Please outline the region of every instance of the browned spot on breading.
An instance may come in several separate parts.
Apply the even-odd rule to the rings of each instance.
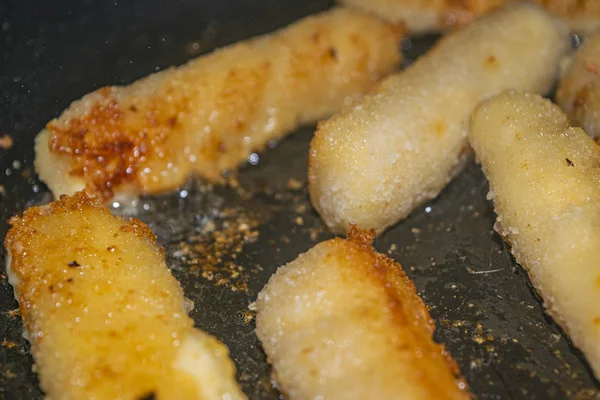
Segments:
[[[587,85],[578,90],[573,99],[573,104],[572,104],[574,109],[577,108],[584,106],[586,103],[586,99],[589,92],[589,85]]]
[[[447,126],[446,125],[443,121],[437,120],[433,122],[432,127],[433,132],[439,137],[443,137],[445,134],[447,130]]]
[[[498,59],[493,55],[491,55],[485,60],[484,65],[485,67],[490,68],[495,68],[499,66],[499,64]]]
[[[161,145],[169,132],[175,128],[176,119],[169,115],[165,115],[166,108],[160,104],[163,100],[151,99],[143,109],[139,106],[122,107],[115,99],[111,88],[103,88],[98,91],[99,98],[86,114],[68,120],[63,124],[53,120],[46,127],[52,134],[49,143],[50,152],[70,156],[72,167],[71,174],[84,177],[90,191],[100,194],[104,198],[111,197],[114,188],[119,185],[136,181],[140,166],[149,158],[161,153]],[[170,103],[180,110],[186,107],[182,98],[179,103]]]
[[[208,144],[202,153],[207,159],[215,160],[226,151],[238,151],[243,145],[243,139],[247,131],[247,121],[257,120],[258,106],[263,95],[268,82],[272,73],[272,65],[269,61],[255,64],[248,67],[232,69],[224,82],[219,94],[215,100],[215,109],[221,110],[214,124],[223,127],[223,131],[227,131],[229,135],[223,135],[214,129],[208,134]]]
[[[329,50],[329,57],[335,60],[337,60],[337,50],[333,47],[332,46]]]
[[[594,74],[598,74],[598,67],[596,64],[589,62],[587,62],[585,67],[587,71]]]

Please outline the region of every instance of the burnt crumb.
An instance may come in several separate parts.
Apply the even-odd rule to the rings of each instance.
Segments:
[[[49,287],[49,291],[53,293],[55,292],[55,289],[53,285],[50,285]]]
[[[336,60],[337,58],[337,50],[333,47],[332,46],[329,50],[329,54],[332,59]]]
[[[107,251],[111,252],[111,253],[115,251],[115,247],[113,246],[108,246],[107,249]]]
[[[68,263],[69,268],[70,267],[73,268],[80,267],[80,264],[76,261],[74,260]]]
[[[74,280],[74,278],[68,278],[67,281],[68,283],[72,283]]]
[[[573,167],[574,165],[574,164],[570,159],[566,158],[565,159],[565,160],[568,166],[569,166]]]
[[[135,105],[131,105],[129,108],[129,110],[133,112],[137,112],[138,110],[136,106]]]
[[[138,400],[154,400],[156,399],[156,395],[154,391],[152,391],[138,398]]]

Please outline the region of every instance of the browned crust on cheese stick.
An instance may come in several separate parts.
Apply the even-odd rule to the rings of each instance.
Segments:
[[[409,33],[413,34],[439,32],[449,28],[464,26],[469,23],[477,17],[502,5],[524,0],[337,0],[342,4],[370,12],[386,20],[405,23]],[[556,16],[564,20],[573,31],[580,33],[590,33],[600,27],[600,3],[596,0],[529,0],[542,6]]]
[[[72,197],[65,196],[46,206],[29,208],[21,217],[13,217],[5,242],[8,255],[7,270],[15,291],[32,349],[41,386],[48,399],[144,399],[151,395],[155,399],[245,399],[235,380],[235,369],[226,347],[216,339],[193,327],[193,322],[187,313],[182,289],[167,267],[164,253],[148,226],[136,219],[126,220],[115,217],[96,200],[79,193]]]
[[[435,326],[424,304],[417,294],[413,283],[406,275],[399,264],[382,254],[375,252],[371,245],[375,232],[360,231],[351,225],[347,239],[338,238],[322,242],[290,263],[280,268],[260,293],[257,302],[257,333],[284,393],[294,400],[322,398],[331,400],[340,399],[465,399],[469,398],[464,382],[457,378],[458,368],[443,346],[434,342],[432,336]]]
[[[508,91],[484,102],[473,112],[469,140],[490,183],[490,198],[494,200],[494,207],[498,216],[495,228],[510,245],[516,260],[526,269],[533,284],[543,298],[546,309],[568,334],[573,342],[585,355],[596,376],[600,379],[600,148],[582,129],[570,127],[567,117],[556,105],[538,95]]]
[[[274,33],[228,46],[179,67],[153,74],[128,86],[102,88],[73,103],[58,119],[51,121],[38,137],[36,148],[37,171],[56,196],[82,190],[108,198],[116,194],[154,193],[177,188],[191,175],[198,175],[210,181],[218,181],[222,172],[234,168],[252,152],[264,148],[269,140],[280,138],[300,124],[314,122],[333,113],[369,89],[377,79],[389,73],[398,65],[400,54],[397,43],[404,31],[401,26],[387,23],[361,12],[338,8],[302,20]]]
[[[561,80],[556,93],[556,101],[567,114],[573,126],[582,127],[591,137],[600,138],[600,32],[587,39],[577,52],[568,71]]]

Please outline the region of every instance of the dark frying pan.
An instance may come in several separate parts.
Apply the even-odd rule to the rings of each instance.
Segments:
[[[223,0],[216,1],[170,0],[119,1],[93,0],[63,2],[10,0],[0,3],[0,131],[14,138],[13,148],[0,151],[0,239],[7,233],[7,218],[35,203],[49,200],[49,194],[32,171],[32,139],[45,123],[66,108],[71,101],[105,84],[124,84],[167,66],[181,63],[202,52],[285,25],[295,19],[330,6],[327,1]],[[416,284],[438,326],[436,339],[446,344],[457,361],[473,392],[481,399],[590,399],[598,397],[598,385],[580,353],[572,347],[564,333],[547,317],[524,272],[516,266],[505,245],[492,230],[494,214],[486,198],[487,184],[478,167],[471,164],[436,200],[416,210],[409,218],[376,240],[376,247],[400,261]],[[280,399],[271,382],[270,370],[254,333],[254,322],[248,306],[276,268],[330,235],[310,206],[306,189],[306,154],[313,127],[306,127],[259,156],[259,164],[243,167],[238,175],[239,185],[209,187],[194,181],[182,192],[140,200],[138,217],[150,224],[167,250],[170,265],[196,307],[192,315],[199,326],[225,341],[238,368],[238,378],[250,399]],[[0,397],[8,399],[42,399],[33,368],[28,343],[21,336],[23,329],[5,274],[0,281]],[[409,58],[413,58],[433,43],[431,38],[402,43]],[[0,261],[5,262],[2,247]]]

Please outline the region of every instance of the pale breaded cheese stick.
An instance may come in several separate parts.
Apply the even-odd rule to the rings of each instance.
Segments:
[[[495,228],[511,246],[516,259],[527,271],[534,286],[542,296],[547,310],[569,335],[573,342],[586,356],[596,376],[600,378],[600,147],[579,128],[571,128],[566,115],[557,106],[537,95],[506,92],[483,103],[474,111],[469,136],[470,142],[490,184],[490,196],[494,201],[495,210],[498,216]]]
[[[336,238],[320,243],[290,263],[278,269],[260,293],[256,305],[257,310],[256,331],[275,373],[277,381],[283,393],[292,400],[317,399],[337,400],[372,399],[440,400],[469,398],[464,381],[457,378],[458,369],[444,347],[434,342],[432,338],[435,326],[425,306],[416,293],[413,283],[405,274],[400,265],[371,247],[374,232],[362,232],[351,226],[347,239]]]
[[[339,8],[306,18],[272,34],[237,43],[191,61],[183,66],[156,73],[125,87],[104,87],[75,102],[57,119],[51,121],[36,139],[36,170],[55,196],[82,190],[108,199],[116,195],[136,195],[140,193],[155,193],[176,188],[184,183],[190,175],[198,175],[210,181],[218,181],[222,172],[234,168],[254,151],[264,148],[270,139],[278,139],[301,124],[314,122],[337,111],[344,105],[371,88],[375,81],[397,67],[400,57],[398,42],[404,31],[403,27],[385,22],[361,12]]]
[[[502,5],[518,2],[523,0],[338,0],[339,3],[362,10],[370,12],[385,20],[405,23],[409,34],[417,34],[439,32],[451,28],[465,26],[477,17]],[[591,33],[600,26],[600,3],[596,0],[528,0],[540,5],[556,16],[564,20],[572,30],[578,33]]]
[[[573,126],[582,127],[591,137],[600,138],[600,32],[585,40],[582,46],[577,52],[568,70],[561,80],[556,93],[556,101],[567,114]]]
[[[183,290],[167,268],[164,253],[150,229],[140,221],[133,219],[129,221],[114,216],[97,201],[79,193],[72,197],[65,196],[46,206],[29,208],[22,216],[11,218],[12,227],[4,240],[8,255],[7,268],[31,344],[40,383],[48,399],[130,399],[134,400],[149,399],[246,399],[235,380],[235,369],[225,345],[209,335],[195,328],[186,308]]]
[[[375,92],[319,125],[311,144],[309,158],[309,186],[312,202],[328,226],[335,232],[343,232],[351,222],[363,229],[373,229],[380,232],[404,218],[419,204],[436,196],[462,167],[462,154],[467,147],[467,125],[469,114],[479,101],[508,88],[515,88],[541,93],[548,93],[557,77],[559,62],[569,47],[568,31],[564,25],[538,6],[522,3],[501,9],[444,38],[432,49],[406,70],[384,79]]]

